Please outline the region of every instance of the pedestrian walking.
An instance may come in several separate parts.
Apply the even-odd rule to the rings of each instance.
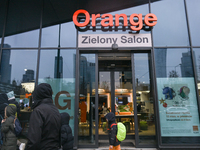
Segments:
[[[61,113],[61,145],[63,150],[73,150],[73,148],[74,138],[72,134],[72,130],[70,126],[69,127],[69,123],[70,117],[68,113],[64,112],[65,113]]]
[[[118,140],[116,136],[117,136],[117,125],[115,121],[115,116],[113,112],[111,112],[107,114],[106,115],[105,117],[108,123],[108,129],[109,137],[109,141],[110,147],[109,145],[109,150],[121,150],[120,145],[121,142]]]
[[[30,117],[28,133],[27,139],[28,137],[28,142],[25,149],[28,150],[58,150],[59,148],[59,133],[61,126],[61,117],[59,112],[55,105],[53,103],[52,96],[53,92],[51,87],[49,84],[45,83],[40,83],[35,89],[33,93],[33,102],[32,107],[33,111]]]
[[[7,94],[3,94],[5,93],[1,94],[0,95],[0,122],[2,122],[2,120],[3,120],[5,116],[4,117],[5,113],[5,108],[8,104],[8,99]],[[1,123],[0,126],[0,150],[1,148],[1,147],[3,143],[1,132]]]
[[[17,146],[17,138],[15,134],[14,124],[14,120],[17,109],[14,105],[9,105],[5,107],[5,119],[2,120],[1,132],[3,133],[3,144],[1,150],[16,150]]]
[[[17,112],[16,117],[18,118],[19,117],[20,109],[19,103],[17,102],[14,95],[14,91],[11,91],[7,93],[8,99],[9,104],[12,104],[16,105],[17,109]]]

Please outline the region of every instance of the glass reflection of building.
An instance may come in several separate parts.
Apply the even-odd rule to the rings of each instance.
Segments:
[[[55,58],[54,73],[54,78],[63,78],[63,57],[62,56],[57,56]],[[59,57],[59,61],[58,58],[58,57]]]
[[[25,70],[25,74],[23,76],[22,82],[34,82],[34,70],[26,69]]]
[[[1,75],[0,78],[0,82],[10,84],[11,82],[11,69],[12,65],[10,64],[10,60],[11,50],[9,49],[4,49],[2,52],[1,64],[0,75]],[[4,44],[3,47],[5,48],[9,48],[12,47],[8,44]]]
[[[193,77],[194,76],[193,71],[192,63],[191,58],[191,52],[189,51],[185,53],[182,53],[181,64],[180,63],[181,67],[181,71],[182,77]]]
[[[81,56],[80,59],[80,79],[79,77],[80,81],[80,93],[86,96],[87,91],[87,87],[88,85],[91,89],[92,87],[92,85],[90,84],[89,86],[88,83],[91,83],[95,82],[95,63],[89,62],[85,56]]]
[[[156,51],[155,52],[155,56],[156,60],[155,58],[156,72],[156,76],[159,77],[167,77],[166,61],[167,57],[167,48],[160,48]]]

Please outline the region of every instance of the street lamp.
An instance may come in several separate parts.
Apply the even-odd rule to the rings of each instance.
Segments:
[[[180,64],[179,64],[175,66],[175,73],[176,71],[176,67],[178,67],[180,65],[181,67],[181,64]]]

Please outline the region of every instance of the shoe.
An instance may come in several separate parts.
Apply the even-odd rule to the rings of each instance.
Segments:
[[[24,150],[25,148],[25,143],[21,143],[19,147],[19,150]]]

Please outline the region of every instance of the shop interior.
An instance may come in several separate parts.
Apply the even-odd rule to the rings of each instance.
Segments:
[[[141,78],[136,78],[135,80],[136,96],[133,95],[133,86],[131,58],[131,53],[127,54],[103,54],[98,56],[98,69],[99,67],[98,76],[98,103],[96,107],[95,100],[95,88],[88,90],[90,85],[94,87],[94,83],[90,84],[87,87],[87,92],[86,96],[80,96],[79,105],[79,127],[78,131],[79,137],[79,143],[84,144],[88,144],[85,141],[86,137],[92,137],[88,140],[94,140],[95,135],[99,135],[99,141],[105,139],[108,134],[107,130],[108,124],[104,116],[111,111],[115,113],[116,122],[122,122],[126,126],[127,136],[126,140],[131,140],[132,145],[134,145],[135,131],[138,130],[140,137],[145,136],[146,140],[149,137],[155,136],[155,130],[154,109],[150,83],[141,82],[145,78],[149,81],[150,76],[148,70],[145,70],[145,74],[143,73],[138,73],[136,70],[143,66],[135,67],[135,76],[142,74]],[[95,133],[95,123],[97,120],[95,117],[95,110],[98,107],[98,133]],[[137,118],[137,122],[134,119],[134,100],[136,97]],[[141,56],[139,60],[143,61],[145,57]],[[90,116],[91,112],[93,114],[92,121]],[[141,66],[141,62],[136,62],[133,64],[140,64]],[[137,128],[135,128],[135,124],[137,123]],[[145,63],[142,65],[146,65],[149,63]],[[147,59],[144,61],[149,61]],[[147,68],[149,69],[149,65]]]

